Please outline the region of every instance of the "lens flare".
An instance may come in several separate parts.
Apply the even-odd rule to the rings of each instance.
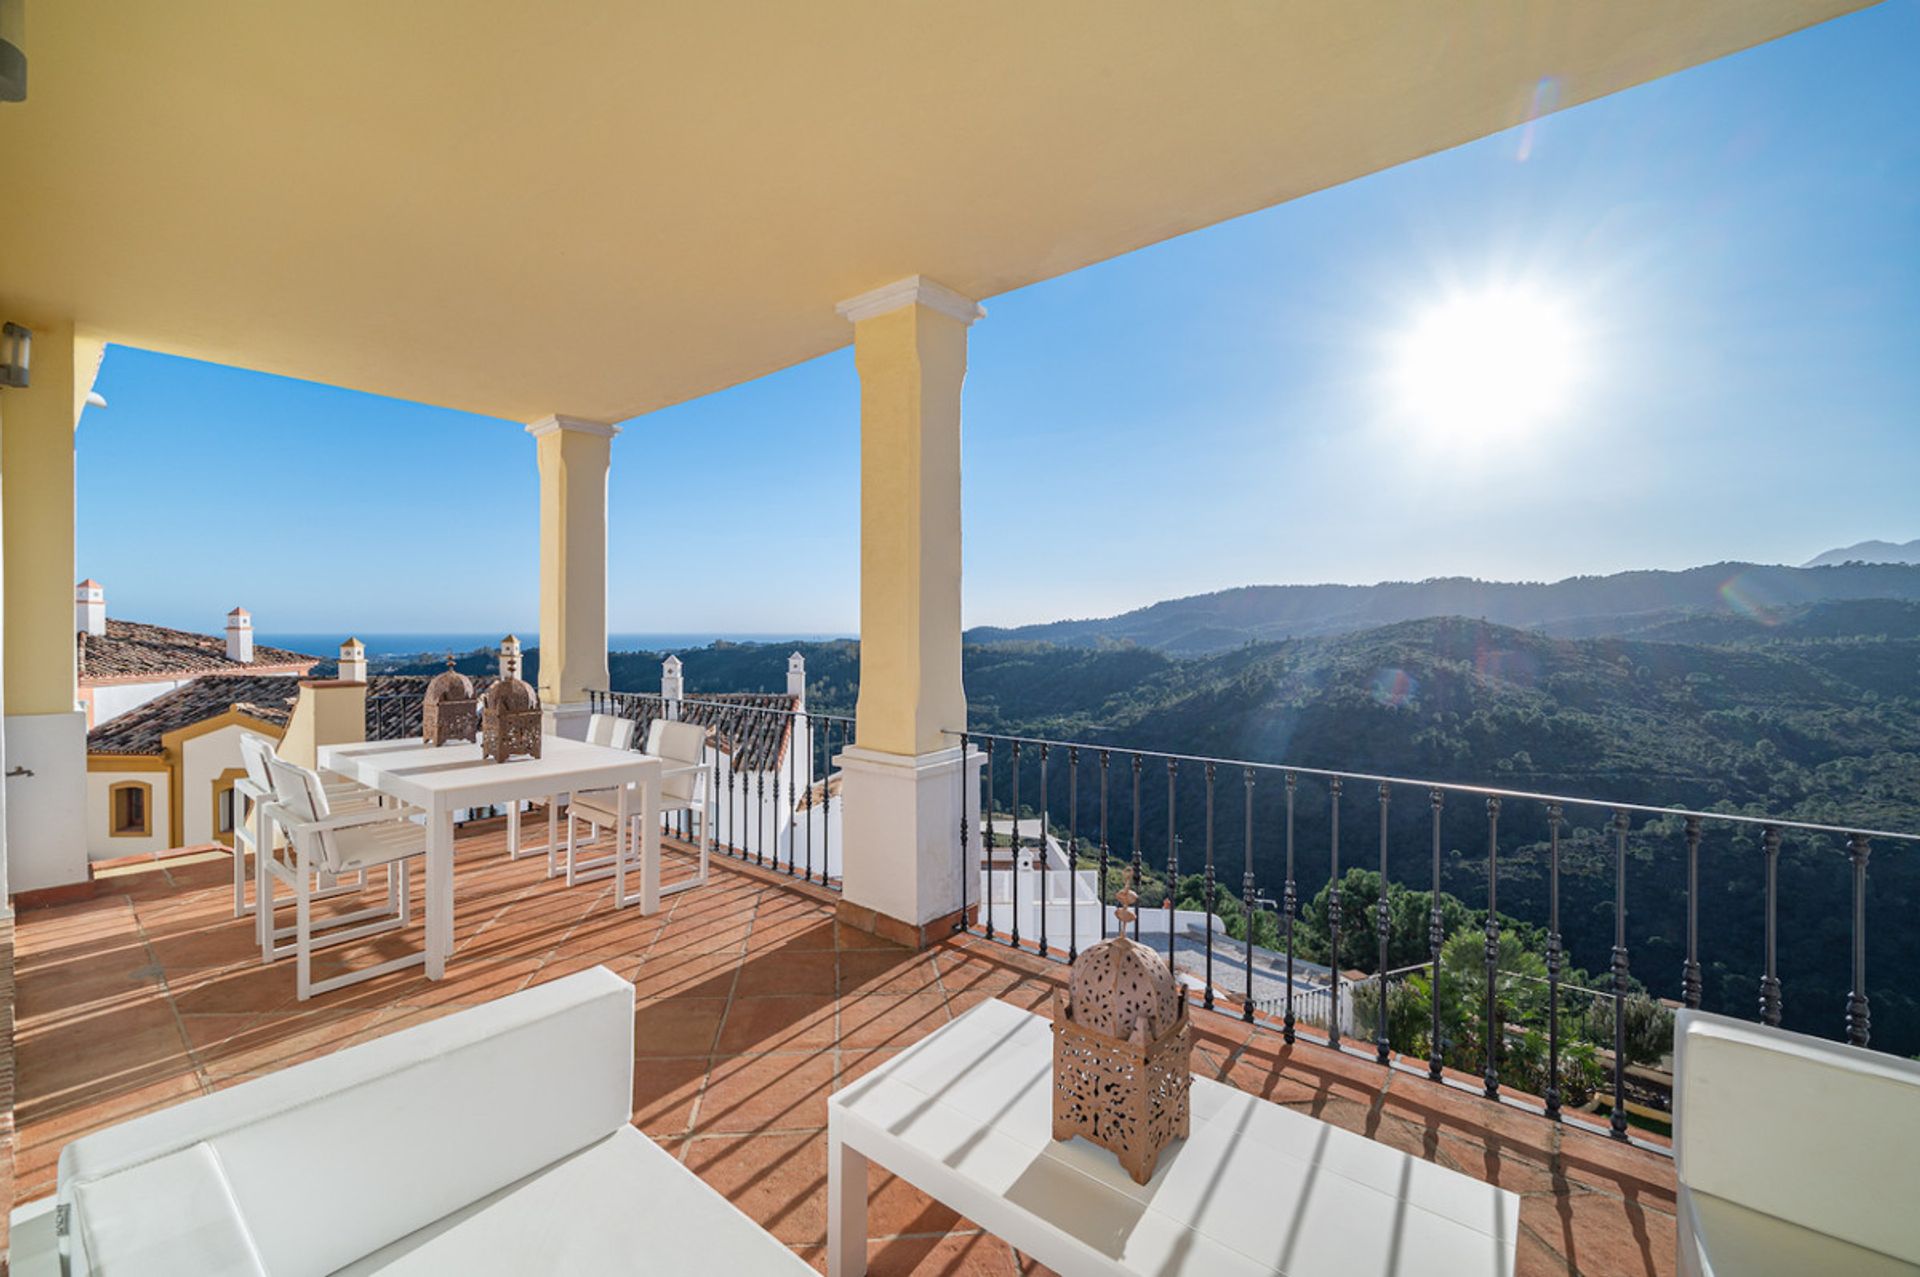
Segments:
[[[1373,681],[1373,697],[1378,704],[1393,708],[1402,707],[1410,703],[1418,690],[1418,680],[1398,666],[1379,669]]]
[[[1717,593],[1731,611],[1769,627],[1779,624],[1778,608],[1782,605],[1746,573],[1739,573],[1722,583]]]

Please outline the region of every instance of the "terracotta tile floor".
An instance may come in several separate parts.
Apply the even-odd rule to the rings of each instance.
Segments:
[[[836,925],[829,894],[724,863],[709,888],[679,895],[655,918],[613,909],[606,883],[568,890],[545,879],[543,860],[506,861],[497,830],[475,830],[459,844],[457,954],[441,984],[404,972],[297,1004],[290,965],[260,966],[248,923],[232,919],[228,861],[178,862],[109,878],[92,901],[21,914],[18,926],[18,1201],[51,1192],[61,1144],[96,1128],[599,962],[636,983],[639,1001],[633,1120],[767,1228],[818,1265],[825,1259],[825,1096],[985,997],[1044,1009],[1063,967],[967,936],[917,955]],[[1674,1173],[1667,1159],[1305,1042],[1288,1048],[1275,1033],[1203,1011],[1195,1070],[1522,1194],[1520,1274],[1651,1274],[1674,1270]],[[1012,1250],[905,1184],[877,1172],[870,1191],[873,1273],[1010,1273],[1027,1270]],[[361,962],[392,945],[367,943]]]

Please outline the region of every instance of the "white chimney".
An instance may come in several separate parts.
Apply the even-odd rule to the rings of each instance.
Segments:
[[[340,645],[337,677],[342,682],[366,682],[368,674],[366,655],[364,645],[355,637],[350,637]]]
[[[103,586],[89,577],[76,585],[75,608],[76,631],[95,636],[103,636],[106,631],[106,616]]]
[[[253,659],[253,638],[251,616],[244,608],[236,607],[226,617],[226,653],[229,660],[241,663],[251,663]]]
[[[806,693],[806,669],[804,657],[800,652],[796,651],[789,656],[787,664],[787,694],[803,704]]]
[[[662,698],[669,702],[678,702],[683,696],[682,663],[678,657],[670,655],[662,662],[661,692]]]
[[[522,646],[516,635],[509,634],[502,641],[499,651],[499,676],[503,679],[522,679]]]

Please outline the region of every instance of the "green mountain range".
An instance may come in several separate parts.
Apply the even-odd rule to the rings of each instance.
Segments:
[[[1495,582],[1462,577],[1362,585],[1251,586],[1162,602],[1113,617],[1006,628],[980,627],[967,633],[972,642],[1038,641],[1077,646],[1132,644],[1183,655],[1207,654],[1254,642],[1341,634],[1397,622],[1439,616],[1461,616],[1568,637],[1626,636],[1701,616],[1771,619],[1777,614],[1820,602],[1866,598],[1920,601],[1920,564],[1859,563],[1803,568],[1742,563],[1723,563],[1678,571],[1640,571],[1570,578],[1553,583]]]

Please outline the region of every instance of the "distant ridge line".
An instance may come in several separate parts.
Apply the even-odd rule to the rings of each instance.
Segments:
[[[1113,616],[1012,627],[978,627],[966,633],[972,643],[1045,642],[1068,646],[1129,644],[1180,655],[1201,655],[1257,642],[1336,635],[1425,617],[1462,616],[1563,637],[1624,636],[1698,617],[1748,618],[1762,624],[1789,611],[1825,602],[1862,599],[1920,601],[1920,564],[1849,562],[1812,568],[1727,562],[1679,570],[1652,569],[1565,578],[1556,582],[1502,582],[1455,576],[1365,585],[1330,584],[1246,586],[1161,602]]]

